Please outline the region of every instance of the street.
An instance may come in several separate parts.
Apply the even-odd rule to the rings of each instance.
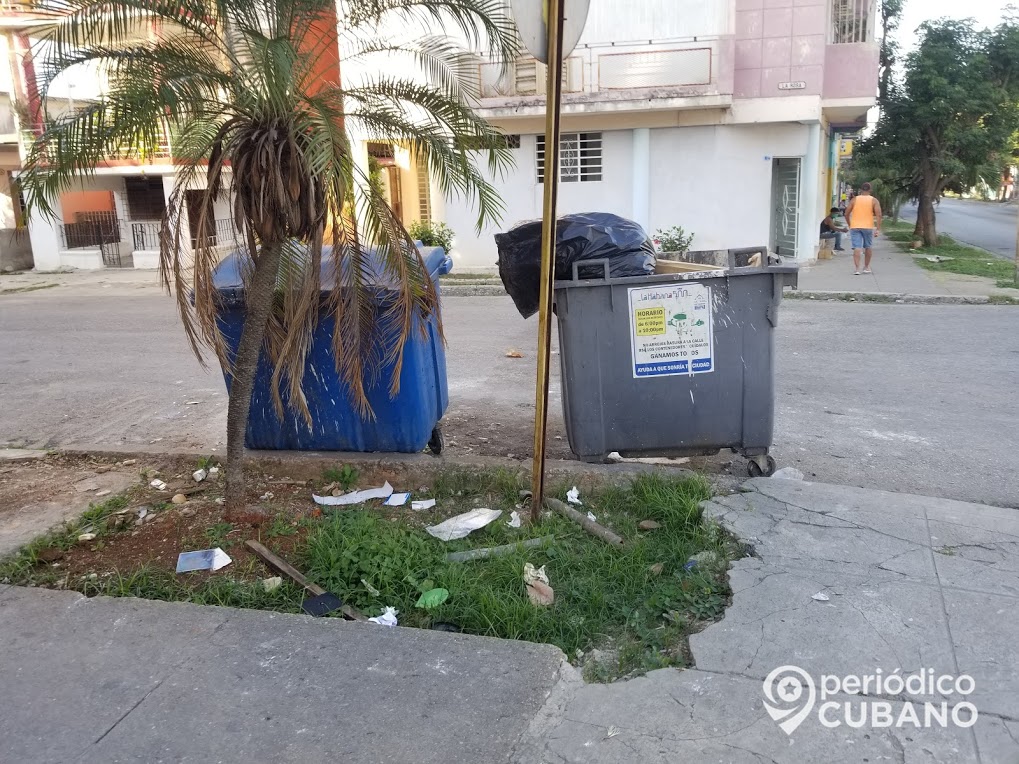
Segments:
[[[1015,467],[1019,441],[1019,412],[1014,404],[1014,380],[1019,377],[1019,337],[1014,330],[1017,310],[1010,306],[894,305],[785,301],[777,329],[776,432],[774,454],[780,466],[795,466],[817,481],[930,495],[1014,507],[1019,506],[1019,481]],[[133,292],[113,289],[84,294],[63,288],[0,296],[0,444],[35,447],[93,446],[225,453],[226,393],[217,367],[204,371],[190,353],[170,299],[153,289]],[[450,409],[443,423],[451,455],[515,456],[526,466],[531,447],[536,320],[523,321],[506,297],[449,297],[443,302],[447,342]],[[569,458],[561,416],[558,367],[554,364],[550,458]],[[707,465],[744,474],[744,460],[725,451]],[[507,358],[509,349],[519,349],[525,358]]]
[[[935,208],[937,229],[940,234],[946,234],[963,243],[982,248],[1008,260],[1015,258],[1017,220],[1019,209],[1016,205],[951,198],[943,198]],[[913,223],[916,219],[916,204],[902,206],[901,218]]]

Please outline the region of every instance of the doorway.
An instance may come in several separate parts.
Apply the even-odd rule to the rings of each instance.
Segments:
[[[770,247],[771,251],[783,257],[796,258],[798,239],[801,158],[773,158],[772,163],[772,184],[771,199],[772,209]]]
[[[205,194],[204,190],[186,190],[185,195],[189,227],[193,249],[198,247],[202,200]],[[211,215],[204,220],[205,236],[211,244],[215,244],[216,228],[216,223]]]

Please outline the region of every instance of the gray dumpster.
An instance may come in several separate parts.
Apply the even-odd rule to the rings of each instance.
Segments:
[[[774,330],[784,287],[797,284],[797,266],[748,267],[611,279],[606,261],[598,278],[581,278],[575,266],[572,280],[555,282],[565,422],[570,448],[584,461],[601,461],[614,450],[627,457],[702,455],[730,448],[748,457],[751,475],[772,474],[776,461],[767,453],[772,443],[774,415]],[[597,261],[582,264],[587,272]]]

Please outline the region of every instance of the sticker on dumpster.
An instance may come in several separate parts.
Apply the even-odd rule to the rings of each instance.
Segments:
[[[702,284],[688,282],[628,289],[629,302],[633,372],[634,378],[704,373],[714,371],[712,352],[713,343],[710,289]]]

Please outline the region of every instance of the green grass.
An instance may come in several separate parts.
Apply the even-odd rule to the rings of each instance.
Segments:
[[[1015,262],[998,257],[981,249],[958,243],[949,236],[940,235],[938,247],[923,247],[917,251],[925,255],[937,255],[954,259],[938,263],[929,261],[922,257],[917,257],[916,262],[927,270],[937,272],[947,272],[994,279],[998,288],[1016,288],[1015,275]],[[908,251],[913,240],[913,225],[908,223],[896,223],[886,222],[883,227],[884,234],[904,250]]]
[[[322,473],[324,483],[336,483],[344,491],[350,491],[357,482],[359,475],[359,471],[350,465],[343,465],[338,468],[325,468]]]
[[[538,526],[507,527],[510,512],[521,503],[527,475],[506,470],[450,470],[437,475],[429,492],[440,504],[431,512],[384,511],[375,507],[344,508],[316,519],[304,517],[297,523],[309,531],[289,557],[309,578],[368,615],[378,615],[386,605],[397,608],[401,626],[428,628],[439,622],[454,624],[467,633],[556,644],[573,660],[596,646],[612,659],[584,666],[589,679],[607,680],[661,667],[686,664],[686,636],[722,614],[730,595],[725,575],[728,560],[743,553],[741,547],[715,525],[703,522],[698,504],[712,494],[706,480],[647,474],[624,486],[581,486],[584,508],[627,540],[622,549],[612,547],[557,514],[545,514]],[[303,592],[290,584],[266,594],[254,570],[226,569],[217,575],[193,574],[179,576],[164,570],[147,568],[67,581],[66,585],[87,595],[129,596],[299,613]],[[65,574],[58,568],[39,564],[38,553],[48,546],[70,547],[80,529],[90,524],[101,536],[109,515],[126,505],[126,498],[118,497],[91,508],[82,519],[36,541],[0,566],[0,581],[54,586]],[[446,543],[428,536],[423,526],[477,506],[503,509],[504,516],[465,539]],[[447,553],[548,536],[554,537],[540,547],[520,550],[505,556],[463,563],[446,562]],[[546,568],[556,600],[548,609],[534,606],[528,598],[522,574],[525,562]],[[415,607],[422,591],[434,588],[448,589],[449,599],[431,610]],[[208,545],[225,547],[232,525],[223,522],[206,530]],[[269,525],[267,537],[291,535],[297,528],[282,514]],[[689,558],[707,550],[713,558],[689,567]],[[661,528],[642,532],[637,525],[644,520],[656,520]],[[568,485],[564,483],[551,490],[564,499]]]

